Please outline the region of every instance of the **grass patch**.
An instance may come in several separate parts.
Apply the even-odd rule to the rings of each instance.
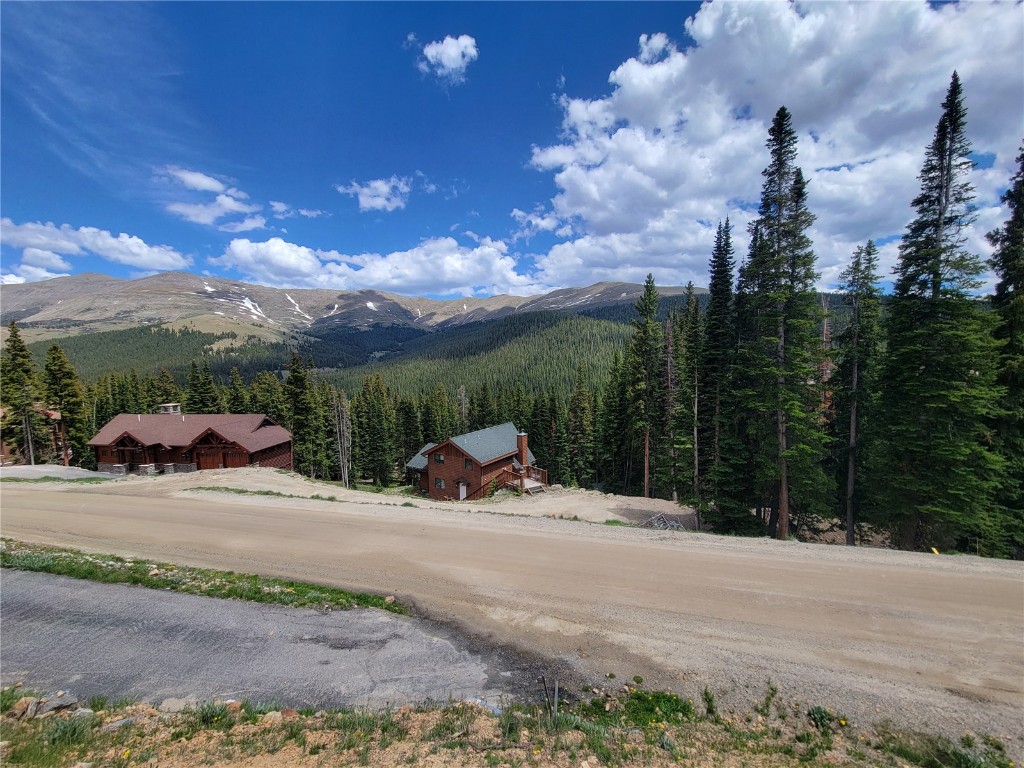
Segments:
[[[998,740],[991,737],[982,737],[980,745],[973,737],[962,738],[959,744],[944,736],[900,729],[889,723],[883,723],[876,728],[879,739],[875,746],[880,751],[899,758],[922,768],[1013,768],[1014,764],[1006,754],[1004,745]]]
[[[621,520],[617,519],[606,519],[603,525],[610,526],[628,526],[629,524]]]
[[[11,709],[18,700],[26,696],[36,696],[37,694],[31,691],[27,691],[22,688],[11,686],[0,689],[0,713],[4,713]]]
[[[408,614],[408,609],[394,601],[389,602],[382,596],[363,593],[353,593],[332,587],[225,571],[180,566],[148,560],[87,553],[72,549],[31,544],[4,538],[0,540],[0,567],[48,573],[107,583],[123,583],[205,596],[330,610],[357,607],[374,607],[400,614]]]
[[[292,499],[308,499],[338,501],[337,497],[324,497],[318,494],[314,494],[310,496],[295,494],[291,494],[275,491],[237,488],[217,486],[197,486],[187,489],[191,491],[208,492],[250,496],[255,496],[270,497]]]
[[[20,765],[38,768],[67,765],[73,760],[72,755],[80,756],[93,745],[96,736],[94,728],[98,721],[92,717],[52,718],[43,721],[32,721],[12,727],[4,727],[3,740],[8,742],[8,747],[2,761],[3,765]]]
[[[296,715],[272,727],[252,725],[263,714],[283,708],[276,701],[256,705],[244,700],[236,717],[223,702],[206,702],[171,717],[110,705],[106,720],[132,715],[137,722],[108,734],[99,729],[100,717],[59,714],[46,719],[4,723],[3,739],[9,743],[3,764],[63,768],[80,760],[98,765],[250,763],[288,747],[308,756],[319,756],[318,765],[451,765],[534,768],[544,765],[638,766],[664,768],[675,764],[753,766],[777,768],[1014,768],[1002,743],[988,736],[965,735],[958,740],[878,725],[871,740],[842,734],[843,718],[823,706],[804,710],[806,717],[783,722],[774,711],[755,721],[758,702],[748,712],[721,711],[711,695],[705,696],[704,711],[717,711],[717,717],[694,715],[692,702],[666,691],[642,691],[630,686],[614,691],[592,690],[596,697],[573,704],[563,701],[556,716],[548,704],[503,701],[498,715],[466,701],[380,711],[298,709]]]
[[[88,717],[80,717],[76,718],[61,718],[49,720],[43,730],[43,740],[48,747],[67,748],[85,743],[92,736],[93,719]]]

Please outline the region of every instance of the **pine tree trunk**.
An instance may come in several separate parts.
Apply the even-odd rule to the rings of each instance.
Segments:
[[[779,483],[778,492],[778,519],[777,538],[784,540],[788,538],[789,532],[789,506],[787,461],[785,455],[787,448],[786,420],[782,401],[786,380],[784,371],[785,357],[785,325],[780,308],[780,318],[778,329],[777,360],[778,370],[777,387],[778,385],[777,426]]]
[[[30,413],[26,413],[24,420],[25,430],[29,455],[29,462],[34,467],[35,463],[34,446],[32,432],[31,416]]]
[[[693,497],[695,502],[699,497],[700,482],[699,465],[698,419],[699,390],[698,387],[698,369],[695,364],[694,369],[693,410]]]
[[[712,500],[717,498],[717,473],[715,470],[718,466],[721,459],[720,446],[720,430],[721,404],[720,385],[716,385],[714,402],[713,431],[713,455],[711,476],[712,480],[711,494]]]
[[[649,499],[650,495],[649,482],[650,469],[650,429],[645,427],[644,438],[644,497]]]
[[[855,484],[856,466],[857,432],[858,379],[859,371],[857,326],[855,324],[852,342],[854,352],[851,385],[850,429],[848,450],[846,499],[846,545],[855,547],[854,488]],[[858,322],[858,312],[855,300],[854,315],[854,324]]]

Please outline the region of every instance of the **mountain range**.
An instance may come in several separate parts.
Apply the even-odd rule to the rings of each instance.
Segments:
[[[560,289],[546,294],[527,297],[504,295],[485,298],[436,299],[404,296],[375,290],[341,291],[322,289],[278,288],[180,272],[166,272],[131,280],[96,274],[84,274],[0,287],[0,319],[6,336],[6,325],[15,320],[26,342],[145,326],[161,325],[173,329],[185,328],[220,334],[233,332],[242,338],[254,337],[272,343],[307,333],[318,335],[335,327],[359,330],[383,327],[406,327],[432,331],[531,312],[558,311],[574,314],[588,314],[636,302],[644,287],[638,284],[606,282],[585,287]],[[662,296],[680,296],[685,290],[680,287],[658,287]]]

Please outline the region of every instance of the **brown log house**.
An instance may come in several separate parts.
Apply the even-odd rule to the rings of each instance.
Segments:
[[[535,457],[529,449],[527,435],[520,432],[510,421],[496,426],[453,437],[438,444],[428,443],[405,467],[416,476],[418,490],[429,497],[440,500],[472,500],[484,497],[494,488],[509,488],[531,493],[541,490],[547,485],[547,471],[534,466]]]
[[[255,466],[292,469],[292,438],[288,431],[263,414],[183,414],[170,403],[158,414],[120,414],[107,423],[88,444],[96,451],[97,469],[104,472],[150,474]]]

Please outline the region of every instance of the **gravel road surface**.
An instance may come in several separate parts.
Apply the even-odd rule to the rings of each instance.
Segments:
[[[3,627],[0,663],[4,685],[25,679],[32,687],[48,690],[68,689],[81,698],[97,695],[134,698],[159,705],[168,700],[205,701],[217,697],[302,707],[371,707],[470,697],[497,702],[508,692],[523,690],[525,669],[521,662],[491,653],[473,653],[448,632],[429,623],[375,609],[355,609],[324,614],[313,610],[217,599],[129,586],[88,582],[44,574],[4,570],[0,598]]]
[[[4,486],[2,534],[29,540],[305,580],[391,594],[414,604],[422,614],[496,646],[527,649],[602,683],[610,672],[620,681],[641,674],[649,686],[670,688],[697,699],[708,684],[722,702],[748,706],[763,695],[769,677],[787,699],[839,709],[856,723],[888,718],[912,727],[938,729],[957,737],[966,729],[1000,736],[1017,755],[1024,754],[1024,563],[664,532],[493,513],[520,512],[529,500],[486,508],[416,502],[416,508],[400,507],[401,499],[304,486],[304,493],[337,494],[338,503],[183,491],[182,480],[173,476],[84,487],[65,485]],[[603,519],[623,501],[612,497],[566,495],[566,510],[591,503],[590,518]],[[296,493],[287,476],[251,472],[231,481]],[[537,502],[546,514],[560,515],[558,493]],[[218,483],[214,473],[200,473],[206,486]]]

